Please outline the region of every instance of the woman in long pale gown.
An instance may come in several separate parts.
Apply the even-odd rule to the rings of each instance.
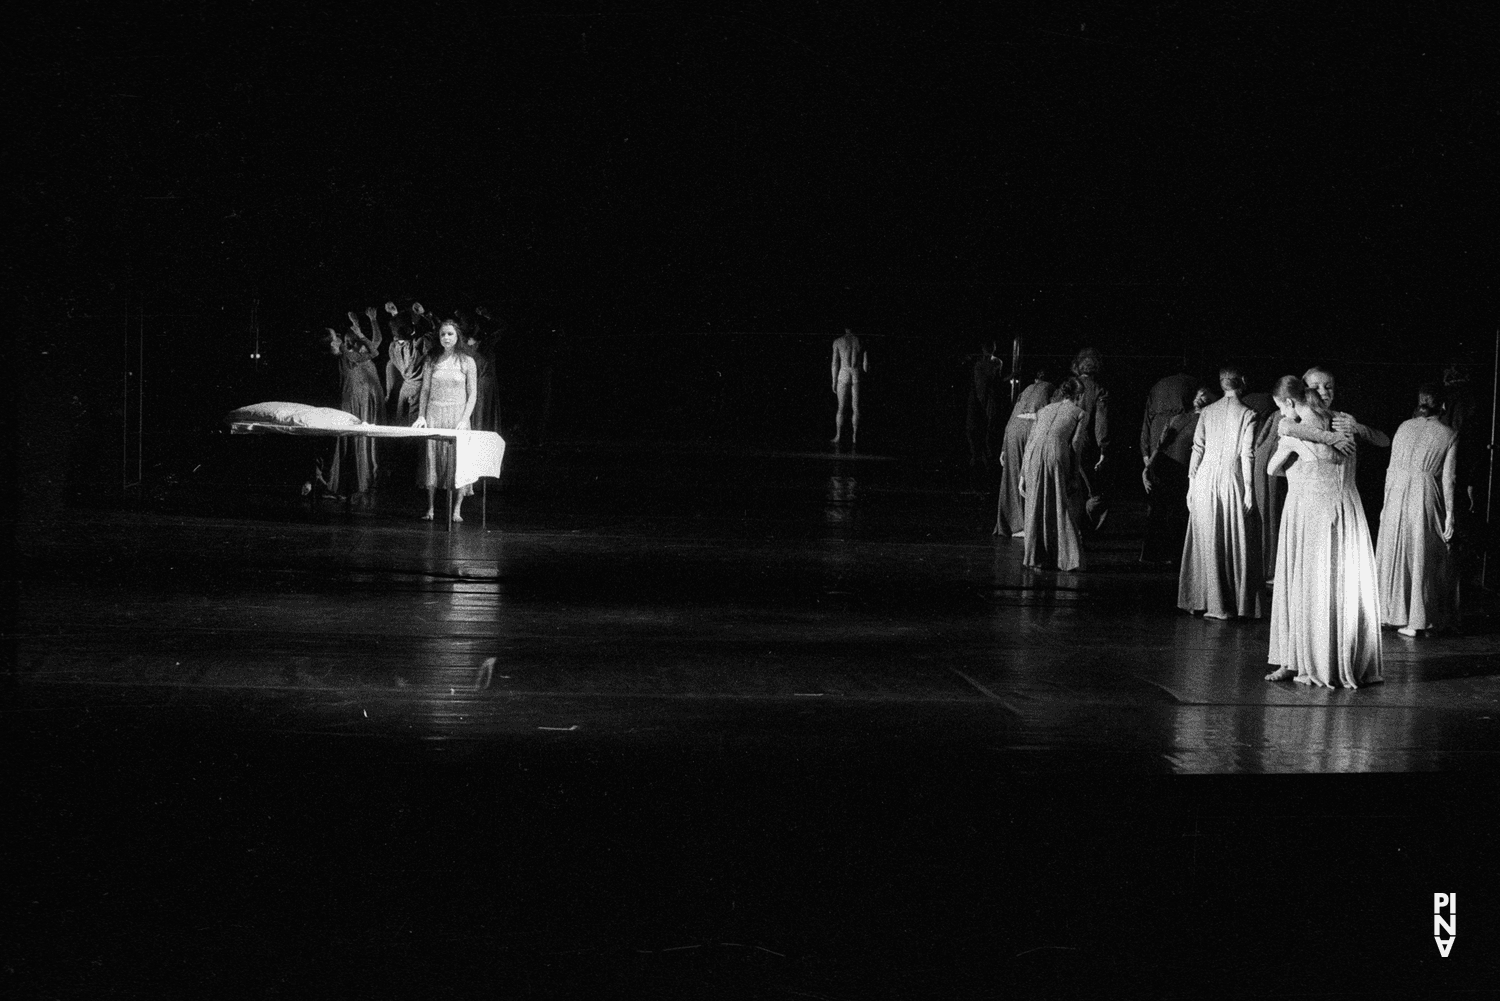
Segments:
[[[1238,399],[1245,382],[1237,369],[1225,367],[1218,373],[1224,398],[1204,408],[1194,434],[1187,502],[1190,520],[1182,551],[1178,607],[1213,619],[1254,618],[1262,614],[1263,577],[1260,566],[1259,541],[1253,516],[1253,453],[1255,413]]]
[[[350,330],[341,336],[330,328],[329,332],[338,345],[340,385],[340,409],[355,415],[367,423],[381,423],[383,419],[383,392],[375,362],[382,339],[375,309],[366,310],[372,329],[372,338],[364,335],[356,313],[349,311]],[[368,436],[341,436],[335,440],[334,458],[328,481],[329,491],[336,495],[343,495],[352,507],[357,498],[368,501],[378,468],[375,440]]]
[[[1054,391],[1054,386],[1047,378],[1046,370],[1042,369],[1036,372],[1035,380],[1022,391],[1015,403],[1005,429],[999,462],[1002,468],[1000,480],[996,523],[993,534],[1013,537],[1024,536],[1025,503],[1019,489],[1022,461],[1026,445],[1035,423],[1037,412],[1047,405]]]
[[[1025,499],[1024,517],[1025,543],[1023,561],[1027,567],[1070,571],[1082,568],[1084,560],[1081,539],[1085,502],[1090,493],[1081,459],[1084,411],[1078,404],[1084,385],[1076,378],[1068,378],[1058,392],[1059,399],[1038,411],[1022,457],[1019,487]]]
[[[1431,384],[1421,387],[1416,415],[1400,425],[1392,441],[1392,452],[1386,478],[1376,555],[1381,615],[1384,624],[1398,626],[1401,634],[1414,637],[1419,630],[1441,629],[1456,622],[1459,584],[1454,559],[1449,547],[1455,528],[1455,492],[1457,461],[1457,434],[1442,422],[1441,388]]]
[[[470,429],[470,419],[476,403],[477,372],[474,360],[459,348],[459,330],[455,321],[442,322],[438,330],[439,354],[427,365],[420,401],[420,413],[412,427]],[[454,450],[446,443],[428,441],[418,483],[427,489],[429,504],[424,520],[433,520],[436,489],[455,485]],[[461,521],[462,498],[470,492],[469,484],[457,484],[454,500],[453,521]]]
[[[1382,657],[1376,569],[1367,523],[1352,477],[1354,465],[1332,447],[1282,434],[1268,468],[1273,476],[1287,464],[1288,491],[1282,514],[1271,614],[1268,662],[1279,668],[1266,676],[1269,681],[1293,680],[1302,685],[1352,688],[1381,681]],[[1288,375],[1277,384],[1276,401],[1287,421],[1307,423],[1327,432],[1332,418],[1315,392],[1306,392],[1300,379]]]

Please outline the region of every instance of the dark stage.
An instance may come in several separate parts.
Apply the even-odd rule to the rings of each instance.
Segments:
[[[59,0],[9,22],[7,341],[12,609],[5,707],[2,993],[8,997],[1372,997],[1490,997],[1500,979],[1495,825],[1500,709],[1494,596],[1473,586],[1496,386],[1493,17],[1488,5],[948,4],[899,17],[875,9],[538,5],[77,4]],[[1411,414],[1419,383],[1447,378],[1474,515],[1458,535],[1471,563],[1462,633],[1412,641],[1385,634],[1385,684],[1343,693],[1266,684],[1266,624],[1202,622],[1176,612],[1173,574],[1136,562],[1143,524],[1137,435],[1152,385],[1178,371],[1208,381],[1228,362],[1258,391],[1317,364],[1337,371],[1339,408],[1389,435]],[[265,400],[341,407],[355,383],[336,329],[392,303],[365,389],[392,390],[396,316],[419,301],[435,321],[469,314],[487,364],[484,414],[510,446],[481,531],[475,500],[455,532],[417,521],[416,452],[388,443],[373,510],[309,509],[299,492],[324,441],[226,435],[223,414]],[[1079,575],[1023,573],[1018,542],[992,539],[994,476],[967,463],[1041,366],[1059,378],[1085,346],[1103,353],[1115,508]],[[832,341],[847,326],[868,349],[859,453],[834,453]],[[1463,898],[1462,933],[1445,959],[1432,935],[1435,892]],[[1357,481],[1374,529],[1388,453],[1369,447]]]
[[[1386,684],[1350,693],[1265,683],[1265,624],[1202,622],[1174,611],[1175,574],[1139,565],[1133,510],[1092,542],[1090,571],[1062,576],[1021,571],[1017,542],[990,539],[988,500],[948,471],[900,455],[645,448],[578,442],[511,453],[504,489],[490,491],[489,528],[418,524],[416,490],[384,490],[372,514],[306,509],[292,484],[166,493],[133,510],[80,507],[22,526],[12,709],[13,929],[5,976],[27,996],[157,996],[206,990],[272,996],[996,997],[1001,996],[1333,996],[1373,974],[1392,998],[1494,984],[1492,827],[1500,710],[1491,619],[1474,599],[1463,635],[1410,642],[1386,633]],[[1467,892],[1462,940],[1440,961],[1430,932],[1433,891]],[[223,440],[224,457],[257,462],[288,441]]]

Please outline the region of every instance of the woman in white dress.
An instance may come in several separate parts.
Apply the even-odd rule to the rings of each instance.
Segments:
[[[468,429],[477,398],[477,371],[474,359],[459,348],[459,331],[456,322],[449,320],[440,325],[438,335],[440,353],[429,361],[422,386],[419,415],[412,426],[421,427]],[[429,505],[423,520],[433,520],[436,489],[454,485],[455,473],[452,448],[445,443],[430,441],[426,443],[425,459],[419,477],[419,485],[427,488]],[[461,523],[461,502],[471,488],[466,484],[458,486],[454,499],[453,520]]]
[[[1237,369],[1226,367],[1218,373],[1224,398],[1204,408],[1194,434],[1187,501],[1190,518],[1182,552],[1178,604],[1184,610],[1213,619],[1256,618],[1262,614],[1263,577],[1260,565],[1259,541],[1254,520],[1253,463],[1255,413],[1238,399],[1245,382]]]
[[[1449,545],[1455,530],[1455,492],[1457,461],[1457,434],[1443,423],[1442,388],[1432,384],[1421,386],[1416,414],[1399,427],[1392,441],[1392,452],[1386,478],[1377,550],[1381,615],[1384,624],[1397,626],[1401,634],[1412,638],[1421,630],[1441,629],[1456,622],[1458,607],[1458,575]]]
[[[1381,681],[1382,655],[1374,554],[1363,509],[1353,485],[1353,464],[1333,447],[1283,434],[1267,468],[1273,476],[1285,466],[1289,489],[1282,513],[1271,615],[1268,661],[1279,668],[1266,676],[1269,681],[1291,680],[1309,686],[1352,688]],[[1287,422],[1309,424],[1326,432],[1332,425],[1331,415],[1315,391],[1307,391],[1299,378],[1287,375],[1277,385],[1275,399]]]

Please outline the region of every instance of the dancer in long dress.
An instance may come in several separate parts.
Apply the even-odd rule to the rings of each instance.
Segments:
[[[1256,618],[1262,614],[1263,575],[1259,564],[1259,542],[1255,533],[1252,464],[1255,414],[1237,398],[1245,385],[1239,370],[1227,366],[1218,373],[1223,398],[1203,410],[1195,431],[1187,502],[1189,517],[1180,570],[1178,606],[1211,619]]]
[[[1085,500],[1091,494],[1081,456],[1084,445],[1084,412],[1078,404],[1085,390],[1079,379],[1069,377],[1058,391],[1058,400],[1040,409],[1023,455],[1019,487],[1025,499],[1024,528],[1025,532],[1024,565],[1036,569],[1081,570],[1084,560],[1081,537]]]
[[[1458,606],[1458,574],[1450,544],[1455,532],[1456,505],[1457,433],[1442,422],[1442,388],[1431,384],[1421,387],[1416,415],[1399,426],[1393,440],[1391,460],[1387,472],[1376,554],[1381,614],[1384,624],[1397,626],[1401,634],[1413,638],[1420,630],[1442,629],[1456,622]]]
[[[1268,662],[1278,667],[1265,677],[1270,681],[1292,680],[1310,686],[1353,688],[1381,681],[1382,657],[1375,560],[1364,512],[1352,482],[1353,463],[1331,446],[1283,434],[1268,467],[1273,476],[1288,463],[1288,492],[1282,515],[1272,606]],[[1277,385],[1276,400],[1284,415],[1283,426],[1305,423],[1326,431],[1332,420],[1316,391],[1306,391],[1300,379],[1287,375]]]
[[[340,338],[330,327],[329,333],[339,344],[340,408],[370,423],[383,423],[383,394],[378,371],[374,364],[382,339],[374,307],[366,310],[372,329],[372,337],[364,336],[357,313],[347,312],[351,329]],[[368,503],[378,468],[375,440],[367,436],[341,436],[335,440],[334,458],[327,484],[331,493],[345,496],[347,504]]]
[[[1055,389],[1045,368],[1036,370],[1034,381],[1024,389],[1017,398],[1006,426],[999,460],[1001,468],[996,524],[992,534],[1004,536],[1025,537],[1025,503],[1019,488],[1022,471],[1022,460],[1027,442],[1035,424],[1037,412],[1049,403]]]
[[[832,443],[836,445],[842,440],[846,407],[849,411],[852,428],[850,444],[857,444],[861,418],[860,399],[861,377],[869,372],[868,355],[859,338],[850,328],[845,328],[843,334],[833,342],[831,368],[832,390],[837,399],[836,430]]]
[[[420,404],[420,413],[412,427],[469,429],[477,395],[477,375],[475,362],[459,346],[459,331],[456,321],[448,320],[440,324],[437,335],[440,352],[426,369]],[[447,444],[429,441],[426,445],[425,458],[419,477],[419,485],[427,489],[429,504],[423,520],[433,520],[436,494],[437,488],[455,485],[455,471],[451,449]],[[461,523],[461,500],[471,491],[468,484],[459,484],[454,497],[453,520]]]
[[[1170,417],[1161,429],[1157,443],[1147,458],[1141,481],[1148,498],[1147,522],[1142,545],[1141,562],[1176,565],[1181,559],[1188,526],[1187,496],[1195,435],[1202,411],[1216,400],[1215,394],[1207,387],[1200,387],[1194,394],[1190,411]]]
[[[1171,418],[1191,412],[1194,408],[1194,399],[1200,388],[1201,380],[1182,371],[1159,380],[1148,392],[1140,438],[1140,453],[1144,464],[1149,464],[1150,457],[1156,450]],[[1188,367],[1184,358],[1182,369]]]

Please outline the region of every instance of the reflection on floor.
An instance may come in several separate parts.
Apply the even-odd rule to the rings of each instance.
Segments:
[[[38,989],[87,991],[120,976],[158,987],[196,981],[169,958],[197,949],[196,972],[233,970],[266,991],[315,995],[337,983],[398,995],[445,976],[459,994],[658,991],[696,996],[869,996],[870,990],[980,997],[1005,988],[1070,991],[1101,971],[1151,978],[1136,962],[1171,926],[1183,955],[1218,955],[1217,984],[1307,985],[1306,970],[1264,966],[1251,946],[1291,908],[1335,924],[1361,911],[1392,913],[1416,890],[1472,888],[1481,871],[1430,851],[1434,837],[1478,854],[1485,836],[1462,813],[1493,797],[1500,740],[1500,665],[1484,608],[1474,605],[1463,634],[1412,641],[1386,634],[1386,684],[1350,693],[1265,683],[1266,624],[1195,620],[1174,610],[1175,576],[1138,563],[1128,510],[1094,541],[1088,574],[1035,574],[1019,568],[1020,542],[990,538],[990,505],[892,457],[682,455],[649,469],[639,455],[572,452],[489,498],[489,531],[419,524],[417,497],[384,494],[374,513],[307,512],[279,494],[182,495],[151,511],[77,510],[21,529],[9,730],[23,738],[11,782],[22,813],[28,951],[9,976]],[[1432,942],[1388,922],[1356,943],[1359,955],[1425,959]],[[1350,857],[1387,866],[1392,882],[1352,886],[1326,868]],[[1318,848],[1265,874],[1267,846],[1300,841]],[[1247,773],[1346,774],[1337,786]],[[1276,892],[1244,901],[1245,885],[1269,878]]]

